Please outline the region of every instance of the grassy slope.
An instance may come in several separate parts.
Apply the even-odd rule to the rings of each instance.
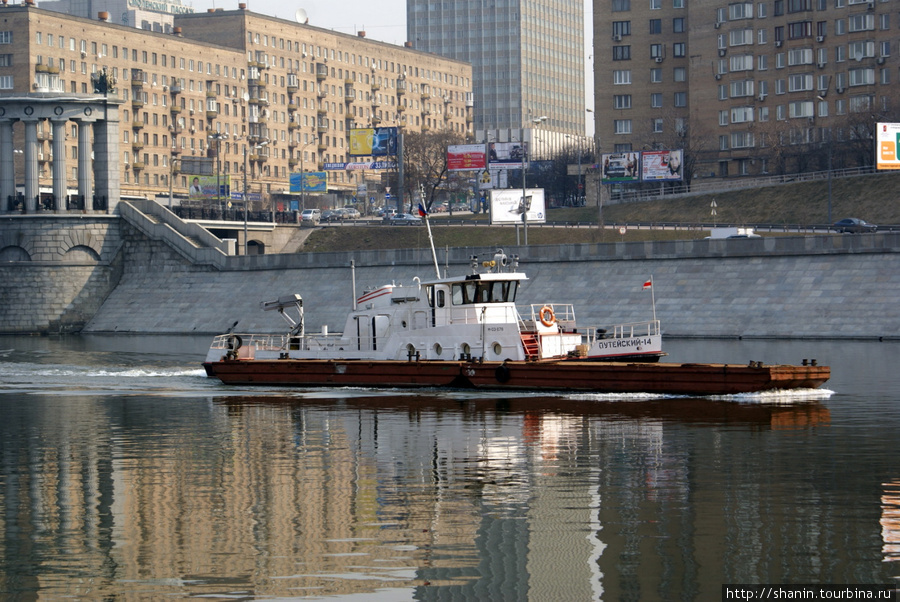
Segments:
[[[613,229],[531,226],[527,229],[529,245],[701,238],[709,234],[706,230],[692,229],[694,224],[711,223],[710,204],[715,199],[717,207],[716,223],[743,224],[766,223],[789,225],[821,225],[827,223],[827,181],[821,181],[649,202],[612,205],[603,208],[605,225],[629,223],[675,223],[685,225],[685,230],[630,230],[623,236]],[[832,181],[832,215],[834,220],[846,217],[859,217],[880,225],[900,225],[900,174],[887,173],[874,176],[838,179]],[[311,234],[303,248],[303,252],[323,252],[356,249],[360,250],[428,247],[426,228],[403,226],[389,227],[378,224],[372,226],[332,227],[319,229]],[[435,246],[442,247],[514,246],[517,241],[516,227],[489,227],[485,216],[466,216],[462,219],[478,221],[478,226],[447,226],[447,216],[437,215],[432,220]],[[548,220],[559,223],[597,223],[597,207],[551,209]],[[458,224],[461,218],[457,216],[452,221]]]

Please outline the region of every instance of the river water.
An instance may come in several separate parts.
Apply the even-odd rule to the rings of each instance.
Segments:
[[[717,399],[608,395],[511,395],[506,393],[230,388],[206,378],[201,368],[207,337],[0,337],[0,598],[7,600],[150,600],[198,597],[215,600],[720,600],[724,583],[900,584],[900,396],[896,381],[900,343],[847,341],[665,341],[670,361],[796,362],[808,357],[833,367],[827,388],[786,395],[750,395]]]

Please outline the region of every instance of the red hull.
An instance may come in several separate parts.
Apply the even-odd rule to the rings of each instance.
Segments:
[[[203,364],[208,374],[230,385],[268,385],[326,387],[345,386],[410,388],[429,387],[529,390],[558,390],[606,393],[630,393],[637,392],[694,395],[716,395],[818,387],[830,378],[830,368],[825,366],[700,364],[648,363],[619,363],[563,360],[548,362],[488,362],[438,361],[294,360],[225,360]]]

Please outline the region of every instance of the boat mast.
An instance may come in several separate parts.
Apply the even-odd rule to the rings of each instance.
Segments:
[[[428,213],[425,207],[424,186],[420,184],[420,188],[419,192],[420,200],[418,207],[419,214],[424,219],[427,229],[431,250],[436,276],[439,280],[441,276],[430,224],[428,217]]]

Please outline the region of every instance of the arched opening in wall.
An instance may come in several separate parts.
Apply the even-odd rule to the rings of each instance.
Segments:
[[[94,263],[99,263],[100,258],[96,251],[90,247],[83,245],[78,245],[71,248],[63,255],[63,262]]]
[[[19,246],[8,246],[0,249],[0,262],[22,262],[31,261],[31,258],[28,252],[23,248]]]
[[[247,255],[260,255],[265,254],[265,245],[263,242],[255,240],[248,240],[247,247]]]

